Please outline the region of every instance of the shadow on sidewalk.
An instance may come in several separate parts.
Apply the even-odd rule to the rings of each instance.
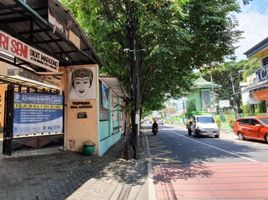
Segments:
[[[121,158],[122,153],[124,146],[124,137],[119,142],[112,146],[108,152],[102,157],[92,156],[84,156],[80,154],[67,151],[63,151],[55,154],[47,155],[32,156],[13,158],[0,158],[0,199],[54,199],[56,200],[65,199],[75,191],[84,183],[93,177],[96,180],[105,178],[114,180],[121,183],[135,185],[139,185],[144,183],[143,178],[147,175],[147,171],[146,167],[142,161],[128,160],[128,161]]]

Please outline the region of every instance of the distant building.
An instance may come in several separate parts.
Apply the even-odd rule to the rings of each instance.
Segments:
[[[194,88],[195,88],[194,92],[190,94],[187,98],[186,105],[188,113],[189,114],[190,114],[189,111],[192,112],[200,113],[201,112],[214,112],[216,111],[215,98],[213,92],[214,89],[221,87],[220,85],[213,83],[215,82],[210,82],[201,77],[194,81]]]
[[[246,52],[244,54],[249,58],[255,57],[261,60],[261,65],[259,69],[250,77],[249,76],[248,86],[242,90],[242,92],[247,93],[252,102],[250,103],[257,103],[261,101],[265,101],[266,103],[266,107],[268,107],[267,100],[268,102],[268,37],[257,44]]]

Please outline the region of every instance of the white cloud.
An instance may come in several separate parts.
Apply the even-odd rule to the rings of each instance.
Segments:
[[[259,9],[254,9],[253,7],[249,6],[246,11],[241,10],[243,11],[242,12],[236,15],[240,25],[239,24],[238,30],[245,31],[242,35],[243,39],[241,39],[239,43],[234,45],[239,47],[236,51],[237,60],[246,59],[246,56],[242,54],[244,53],[248,50],[267,37],[268,37],[268,28],[267,24],[268,20],[268,15],[266,11],[268,11],[267,7],[263,8],[262,8],[262,12],[260,12],[261,10]]]

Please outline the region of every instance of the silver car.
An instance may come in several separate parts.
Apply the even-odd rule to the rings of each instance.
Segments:
[[[219,138],[220,132],[219,128],[213,117],[208,115],[198,115],[193,117],[190,123],[187,127],[189,135],[198,136],[211,136],[217,138]]]

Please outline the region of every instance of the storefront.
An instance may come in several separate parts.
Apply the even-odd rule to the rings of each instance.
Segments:
[[[1,99],[5,90],[5,114],[4,119],[5,128],[4,133],[3,150],[4,154],[11,154],[12,150],[16,149],[19,139],[21,148],[25,147],[44,147],[53,135],[60,135],[65,149],[73,151],[82,151],[83,143],[89,140],[96,145],[94,154],[102,155],[122,136],[120,130],[123,119],[114,109],[119,105],[124,106],[122,99],[125,95],[121,96],[115,93],[112,87],[106,84],[108,93],[107,104],[98,96],[103,94],[100,89],[105,81],[99,78],[99,67],[102,63],[77,23],[70,13],[64,9],[58,1],[50,0],[38,0],[32,1],[16,0],[3,0],[0,4],[1,11],[0,20],[1,25],[0,32],[0,61],[18,69],[23,69],[23,74],[27,72],[41,79],[31,85],[31,78],[21,81],[6,81],[5,89],[1,92]],[[100,123],[102,114],[100,110],[100,104],[108,110],[108,128]],[[10,78],[7,74],[6,79]],[[108,137],[104,138],[105,133]]]
[[[251,99],[258,103],[262,101],[266,101],[266,108],[268,105],[267,106],[268,98],[268,38],[264,39],[264,40],[257,44],[246,52],[245,53],[245,54],[248,58],[255,57],[261,60],[261,65],[259,69],[255,72],[255,76],[256,78],[243,90],[249,92],[249,99]]]

